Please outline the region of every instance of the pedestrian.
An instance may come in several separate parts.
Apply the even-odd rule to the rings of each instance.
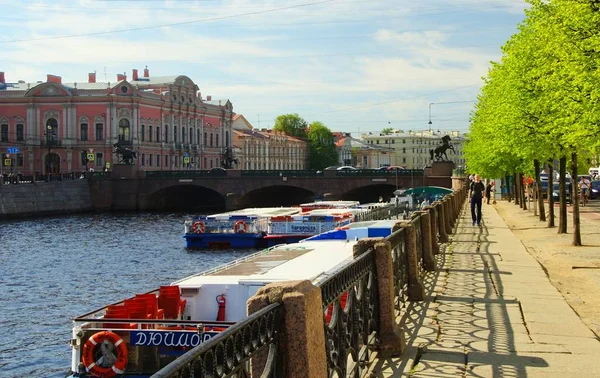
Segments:
[[[492,189],[492,182],[493,181],[489,180],[487,185],[485,189],[485,193],[486,201],[487,204],[490,204],[491,193]]]
[[[485,188],[484,184],[480,180],[480,176],[477,174],[475,174],[474,179],[470,186],[469,194],[471,207],[472,223],[473,227],[477,223],[478,226],[481,227],[481,218],[482,214],[481,210],[483,195]]]

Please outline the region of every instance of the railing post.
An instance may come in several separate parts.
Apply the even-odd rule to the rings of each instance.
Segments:
[[[375,252],[376,269],[379,300],[379,354],[383,357],[387,357],[398,356],[403,353],[406,347],[405,336],[402,327],[395,322],[394,296],[395,298],[392,252],[391,242],[377,238],[360,239],[353,248],[355,258],[372,247]]]
[[[429,209],[427,209],[422,211],[418,211],[419,215],[421,218],[420,226],[421,224],[421,230],[423,253],[423,266],[425,270],[430,271],[437,271],[436,263],[432,247],[431,219]]]
[[[440,240],[439,238],[440,243],[446,243],[450,240],[446,231],[446,227],[445,222],[446,222],[445,213],[445,209],[442,201],[435,201],[434,203],[436,208],[438,212],[438,230],[440,238]]]
[[[424,210],[428,211],[430,215],[430,226],[431,244],[432,254],[436,255],[440,253],[439,245],[437,240],[438,232],[438,219],[437,208],[433,205],[425,206]]]
[[[447,196],[442,199],[442,201],[444,208],[444,213],[445,217],[444,224],[446,228],[446,234],[450,235],[451,233],[452,235],[453,227],[453,223],[451,222],[452,216],[451,208],[450,204],[450,200]]]
[[[283,302],[285,310],[284,322],[285,326],[279,351],[283,354],[285,377],[312,378],[318,378],[327,376],[327,365],[325,339],[323,328],[324,319],[323,315],[321,291],[308,280],[301,281],[289,281],[272,283],[260,288],[256,294],[247,301],[247,309],[249,315],[272,303]],[[264,355],[252,358],[252,377],[259,377],[264,368],[268,353],[264,353]]]
[[[420,279],[418,260],[419,258],[419,251],[417,250],[416,235],[415,227],[411,221],[399,221],[393,226],[392,233],[403,226],[406,230],[406,233],[408,248],[408,299],[412,301],[420,301],[424,300],[424,287]]]

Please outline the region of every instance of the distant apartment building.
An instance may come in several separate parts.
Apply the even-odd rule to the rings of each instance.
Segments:
[[[233,144],[235,153],[239,163],[239,169],[250,170],[303,170],[308,168],[308,144],[304,141],[277,131],[262,129],[255,129],[245,117],[240,114],[233,115]]]
[[[449,160],[455,162],[456,166],[464,166],[465,162],[463,151],[464,137],[457,131],[444,132],[438,131],[412,131],[404,132],[399,129],[390,134],[380,134],[370,133],[362,135],[362,139],[370,145],[387,147],[393,150],[392,157],[393,163],[390,165],[402,166],[408,169],[421,169],[427,166],[430,166],[433,161],[431,157],[430,151],[442,145],[442,137],[448,135],[451,139],[449,144],[453,146],[454,151],[450,150],[445,151]]]
[[[341,166],[353,166],[362,169],[373,169],[385,166],[390,166],[394,151],[393,149],[386,146],[367,143],[364,141],[351,137],[350,133],[334,132],[334,140],[338,154],[339,160],[338,164]]]
[[[60,76],[48,75],[46,80],[33,83],[7,81],[4,73],[0,71],[0,153],[4,154],[3,165],[9,151],[20,151],[9,155],[11,166],[3,169],[25,174],[38,173],[56,173],[81,171],[87,168],[103,169],[119,162],[113,151],[115,143],[138,152],[135,163],[143,170],[170,170],[203,169],[220,166],[220,159],[225,149],[231,147],[233,107],[229,100],[203,99],[196,84],[186,75],[152,77],[147,67],[140,76],[135,68],[130,79],[125,74],[119,75],[111,82],[96,82],[96,73],[89,73],[87,81],[63,83]]]

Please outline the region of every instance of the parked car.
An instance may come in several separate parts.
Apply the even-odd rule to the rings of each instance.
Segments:
[[[559,183],[553,183],[553,192],[552,194],[554,202],[559,202]],[[567,204],[571,204],[572,200],[571,191],[571,183],[567,181],[566,186],[566,202]]]
[[[351,166],[342,166],[337,168],[338,171],[351,170],[356,170],[356,168]]]
[[[211,175],[220,176],[226,176],[227,174],[227,170],[221,167],[214,167],[209,170],[209,174]]]
[[[590,199],[596,199],[600,197],[600,180],[593,180],[595,181],[591,181],[591,186]]]

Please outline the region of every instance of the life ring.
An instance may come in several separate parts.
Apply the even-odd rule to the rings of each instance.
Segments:
[[[192,231],[197,234],[204,233],[205,231],[205,227],[204,223],[200,221],[195,221],[197,222],[194,222],[192,227]]]
[[[239,220],[235,222],[234,227],[234,231],[237,233],[245,233],[248,231],[248,227],[247,223],[241,220]]]
[[[82,360],[87,372],[97,377],[104,377],[108,378],[116,376],[118,374],[123,374],[128,360],[128,352],[126,343],[115,333],[108,331],[102,331],[91,336],[84,345],[82,355]],[[100,349],[104,341],[112,342],[112,347],[116,348],[117,355],[116,360],[112,366],[100,366],[104,365],[99,361],[105,357],[103,354],[96,362],[94,357],[96,346],[100,345]],[[115,354],[111,353],[113,358]]]

